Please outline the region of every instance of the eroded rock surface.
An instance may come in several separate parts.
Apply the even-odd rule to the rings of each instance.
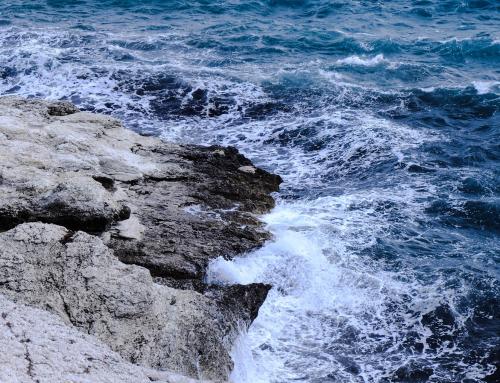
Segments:
[[[132,364],[94,338],[66,325],[59,317],[46,311],[13,302],[0,294],[0,343],[2,350],[0,354],[0,381],[8,383],[68,383],[102,383],[109,382],[132,383],[149,383],[153,381],[159,383],[195,383],[199,381],[163,371],[157,371]]]
[[[235,303],[221,306],[224,295],[228,299],[235,294],[222,292],[215,297],[211,294],[206,295],[193,291],[176,289],[155,283],[147,269],[133,265],[127,265],[119,261],[108,247],[98,237],[82,232],[72,233],[61,226],[39,223],[25,223],[0,235],[0,292],[6,296],[57,313],[65,322],[99,338],[130,361],[155,368],[166,368],[201,378],[224,379],[232,363],[227,352],[235,336],[231,329],[238,319],[249,322],[267,294],[267,288],[256,289],[251,286],[238,286],[258,300],[247,306]]]
[[[182,278],[201,278],[209,260],[220,255],[228,257],[258,246],[269,237],[253,214],[266,212],[275,205],[270,193],[278,190],[281,178],[251,166],[251,162],[232,148],[185,146],[164,143],[155,138],[143,137],[123,128],[117,120],[105,116],[76,111],[71,105],[13,98],[1,98],[0,104],[0,228],[9,229],[22,222],[37,221],[59,224],[71,229],[92,232],[102,232],[112,229],[109,244],[124,262],[143,265],[159,276]]]
[[[64,322],[98,338],[131,362],[160,369],[167,368],[193,377],[224,381],[232,367],[229,351],[239,326],[248,326],[255,317],[270,287],[262,284],[224,287],[204,285],[203,278],[209,261],[218,256],[230,257],[258,246],[270,237],[253,214],[267,212],[274,203],[269,193],[277,190],[281,178],[254,167],[233,148],[184,146],[165,143],[150,137],[142,137],[123,128],[116,119],[79,111],[70,104],[0,97],[0,232],[0,292],[16,302],[24,302],[56,313]]]

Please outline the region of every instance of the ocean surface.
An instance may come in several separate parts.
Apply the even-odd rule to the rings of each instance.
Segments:
[[[0,0],[0,94],[70,100],[84,109],[120,117],[130,129],[180,142],[233,145],[260,166],[283,176],[285,182],[277,198],[277,207],[264,218],[275,239],[261,249],[229,262],[222,257],[212,264],[208,279],[217,283],[269,282],[274,286],[255,323],[233,349],[235,383],[302,382],[499,382],[500,343],[500,2],[495,0],[337,1],[331,0],[135,0],[44,0],[36,1]]]

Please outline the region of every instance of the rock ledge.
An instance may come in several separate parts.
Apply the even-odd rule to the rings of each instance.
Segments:
[[[259,246],[270,237],[255,215],[269,211],[275,203],[269,194],[277,190],[282,179],[255,167],[234,148],[175,145],[128,131],[114,118],[79,111],[72,104],[7,97],[0,100],[0,297],[10,309],[1,322],[2,343],[21,349],[20,333],[36,337],[37,351],[42,354],[52,347],[44,363],[49,367],[29,364],[25,381],[114,381],[110,378],[75,377],[71,374],[83,365],[63,363],[52,380],[45,380],[61,357],[60,342],[67,338],[85,349],[90,344],[99,344],[84,371],[117,377],[128,369],[141,378],[132,381],[155,380],[143,368],[167,369],[193,378],[225,382],[233,365],[229,353],[240,326],[250,326],[271,287],[261,284],[238,286],[207,286],[203,280],[209,261],[219,256],[231,257]],[[20,352],[7,361],[5,351],[0,363],[0,378],[6,377],[27,360]],[[54,328],[32,317],[37,309],[49,310],[47,323],[54,323]],[[163,374],[163,381],[182,381],[182,377]],[[59,340],[52,335],[64,322],[66,326]],[[41,331],[22,328],[28,323]]]

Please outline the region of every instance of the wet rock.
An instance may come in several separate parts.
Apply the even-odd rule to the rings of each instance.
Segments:
[[[156,276],[201,279],[209,261],[220,255],[230,257],[261,245],[269,236],[254,215],[266,212],[275,205],[270,193],[277,190],[281,181],[280,177],[256,168],[234,148],[186,146],[164,143],[154,138],[140,136],[123,128],[117,120],[100,115],[78,112],[59,117],[48,114],[50,103],[12,98],[3,98],[0,102],[0,224],[0,229],[7,230],[22,222],[35,221],[60,224],[73,230],[83,230],[89,232],[103,232],[111,228],[109,244],[122,261],[147,267]],[[145,228],[140,237],[126,235],[118,222],[133,217]],[[253,168],[251,172],[240,170]]]
[[[129,361],[154,368],[167,368],[191,376],[224,381],[232,367],[229,351],[238,329],[250,325],[271,286],[259,285],[217,287],[204,285],[204,275],[210,260],[222,255],[228,258],[262,245],[269,237],[256,215],[267,211],[275,205],[270,193],[277,191],[282,179],[255,167],[234,148],[169,144],[151,137],[144,137],[125,129],[114,118],[78,111],[73,105],[9,97],[0,99],[0,232],[0,291],[11,299],[49,310],[59,315],[66,323],[98,338]]]
[[[258,283],[246,285],[212,286],[208,286],[203,292],[204,296],[211,298],[219,305],[221,310],[224,310],[228,313],[232,313],[236,320],[243,320],[244,323],[250,323],[258,316],[258,310],[266,298],[271,286],[269,285]],[[243,307],[244,316],[240,315]]]
[[[252,322],[270,287],[263,285],[235,286],[227,289],[209,288],[205,294],[196,291],[176,289],[155,283],[149,272],[140,266],[122,264],[98,237],[82,232],[73,233],[60,226],[40,223],[25,223],[0,235],[0,292],[8,298],[52,311],[66,322],[99,339],[128,360],[141,365],[162,369],[168,369],[202,379],[225,380],[232,364],[229,354],[229,347],[236,338],[238,325]]]
[[[112,233],[110,245],[123,262],[138,264],[148,268],[156,276],[190,279],[198,279],[202,278],[209,261],[221,255],[231,257],[259,246],[270,237],[253,214],[266,212],[275,205],[269,193],[276,191],[281,180],[277,177],[261,170],[256,170],[255,174],[242,173],[239,168],[251,163],[233,148],[184,146],[175,148],[161,146],[153,149],[156,162],[163,165],[163,170],[153,175],[144,177],[132,185],[128,185],[127,192],[134,205],[134,212],[139,218],[141,224],[148,228],[141,240],[124,241],[120,234]],[[145,154],[145,148],[136,148],[136,154]]]

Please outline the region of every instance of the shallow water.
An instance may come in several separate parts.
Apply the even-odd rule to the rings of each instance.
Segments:
[[[495,366],[500,358],[499,323],[500,199],[500,6],[496,0],[445,1],[341,2],[323,0],[135,1],[36,1],[0,1],[0,93],[71,100],[84,109],[120,116],[131,129],[178,141],[234,145],[261,167],[281,174],[285,181],[275,210],[264,218],[276,239],[261,249],[231,262],[220,259],[212,265],[209,278],[218,283],[267,281],[274,286],[257,319],[235,349],[234,382],[465,382],[496,381]]]

